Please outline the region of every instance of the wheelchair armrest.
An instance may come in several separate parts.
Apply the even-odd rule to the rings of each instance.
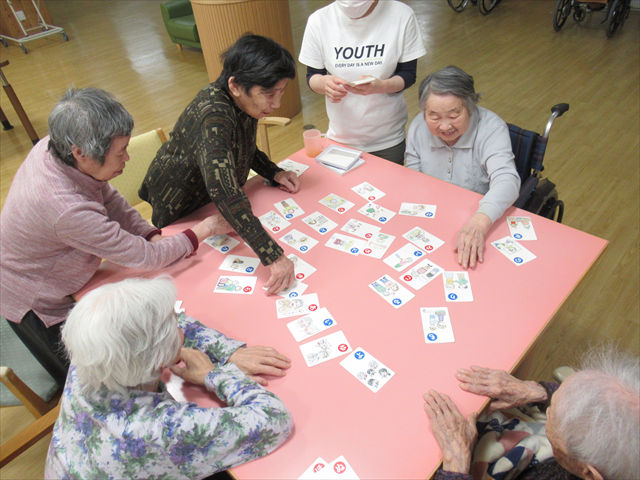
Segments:
[[[517,199],[513,205],[517,208],[524,208],[538,184],[539,178],[534,175],[530,175],[521,186],[519,195]]]

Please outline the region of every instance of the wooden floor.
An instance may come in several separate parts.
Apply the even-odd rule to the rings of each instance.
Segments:
[[[612,340],[636,354],[640,352],[639,300],[640,116],[640,12],[633,12],[624,27],[613,39],[606,39],[601,12],[596,12],[581,25],[569,18],[559,34],[551,29],[555,0],[506,0],[486,18],[473,8],[456,15],[443,0],[408,0],[416,12],[428,52],[418,65],[419,80],[432,70],[454,63],[474,75],[477,89],[484,95],[481,104],[500,114],[505,120],[533,130],[543,130],[552,104],[567,101],[571,110],[554,125],[545,161],[545,173],[555,182],[566,205],[564,224],[610,240],[608,248],[560,310],[516,372],[524,378],[547,379],[555,366],[573,362],[590,345]],[[187,48],[181,55],[169,41],[162,23],[157,0],[111,1],[68,0],[47,2],[55,23],[65,28],[71,39],[65,43],[60,36],[31,42],[27,56],[17,47],[0,48],[0,58],[11,62],[3,70],[40,135],[45,135],[48,114],[68,86],[98,86],[115,94],[136,120],[134,135],[160,126],[169,132],[178,115],[208,79],[201,51]],[[303,107],[290,126],[270,132],[274,160],[278,161],[302,147],[302,125],[311,123],[324,130],[327,126],[323,98],[310,92],[304,83],[304,71],[299,68]],[[14,173],[32,146],[3,92],[0,105],[16,128],[0,132],[0,202],[4,200]],[[48,440],[44,439],[31,451],[0,471],[0,478],[41,478]],[[308,14],[328,1],[292,0],[291,13],[297,54]],[[3,407],[0,418],[2,437],[10,436],[28,417]],[[416,85],[405,92],[411,118],[418,112]],[[531,303],[536,301],[536,285],[521,285],[531,291]],[[519,317],[514,311],[514,329]],[[498,350],[501,345],[485,345]]]

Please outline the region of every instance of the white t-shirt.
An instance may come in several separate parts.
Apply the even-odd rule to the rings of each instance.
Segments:
[[[354,20],[346,16],[335,2],[314,12],[308,19],[299,57],[301,63],[316,69],[325,69],[331,74],[352,82],[364,75],[371,75],[385,80],[392,76],[398,64],[417,59],[426,53],[415,16],[411,8],[397,1],[380,0],[372,12],[366,17]],[[360,95],[349,93],[337,104],[325,99],[329,123],[328,137],[338,142],[369,152],[385,149],[399,144],[404,138],[408,113],[402,91],[392,94]]]

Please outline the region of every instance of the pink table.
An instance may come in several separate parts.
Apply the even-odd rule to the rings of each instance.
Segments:
[[[294,360],[287,377],[272,380],[269,387],[291,410],[296,425],[294,435],[272,455],[232,469],[238,479],[295,479],[319,456],[329,461],[343,454],[361,479],[412,479],[429,477],[442,460],[423,408],[422,394],[430,388],[450,394],[464,414],[481,409],[485,399],[459,390],[454,374],[458,368],[475,364],[512,371],[608,243],[604,240],[514,208],[505,214],[531,216],[538,240],[521,243],[538,256],[534,261],[515,267],[488,242],[509,235],[505,218],[498,220],[488,237],[485,262],[469,272],[474,303],[446,303],[441,277],[415,292],[415,297],[399,309],[392,308],[367,285],[386,273],[399,280],[400,275],[378,259],[349,255],[323,246],[326,240],[351,218],[374,222],[356,211],[367,202],[350,189],[366,180],[387,194],[376,203],[397,212],[402,202],[437,204],[437,215],[432,219],[396,215],[381,230],[397,237],[385,256],[407,243],[400,235],[418,225],[447,243],[427,256],[446,270],[460,270],[453,251],[457,231],[476,209],[480,195],[366,154],[366,164],[341,177],[299,152],[289,158],[311,166],[301,177],[302,190],[293,197],[307,215],[318,210],[340,226],[323,236],[313,231],[297,216],[278,238],[295,227],[320,242],[304,255],[283,244],[285,253],[294,253],[319,269],[304,282],[310,286],[305,293],[318,293],[320,306],[328,308],[339,324],[314,338],[342,329],[353,348],[362,347],[397,373],[377,394],[370,391],[338,364],[343,357],[309,368],[285,324],[293,318],[277,319],[274,298],[261,293],[269,271],[261,265],[257,271],[258,281],[253,296],[212,294],[224,255],[203,244],[195,256],[165,270],[174,276],[187,313],[208,325],[247,343],[273,346]],[[419,308],[448,306],[456,341],[448,344],[425,344]],[[264,185],[259,177],[248,181],[246,191],[258,216],[274,209],[273,204],[291,195]],[[105,263],[88,288],[138,273]],[[317,202],[331,192],[357,204],[341,216]],[[167,233],[180,231],[212,208],[206,208],[166,229]],[[204,405],[213,403],[207,396],[186,388],[185,396]],[[243,242],[230,253],[255,256]]]

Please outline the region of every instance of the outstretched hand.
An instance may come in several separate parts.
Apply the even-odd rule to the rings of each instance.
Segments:
[[[228,361],[234,363],[238,368],[255,381],[261,385],[265,386],[269,384],[265,376],[274,376],[281,377],[286,375],[286,371],[291,365],[290,359],[273,348],[262,346],[250,346],[238,348],[229,358]]]
[[[482,213],[475,213],[463,228],[459,232],[457,238],[456,250],[458,254],[458,263],[464,268],[474,268],[477,262],[483,263],[484,259],[485,238],[492,224],[491,219],[486,215]]]

